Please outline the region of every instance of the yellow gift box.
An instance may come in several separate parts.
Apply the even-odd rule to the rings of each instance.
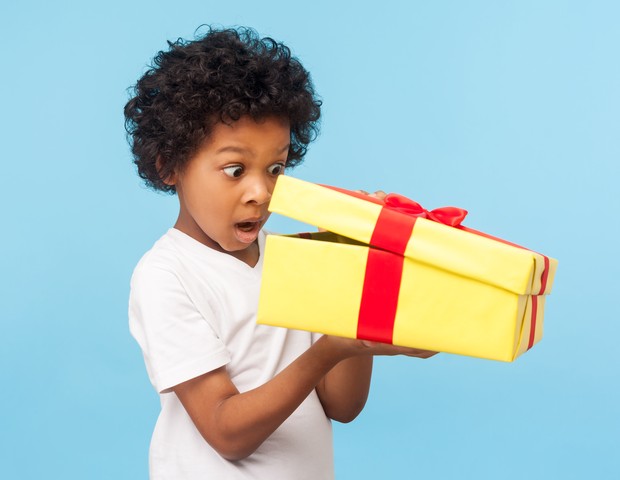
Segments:
[[[323,228],[329,232],[293,236],[271,235],[267,237],[257,321],[261,324],[313,331],[331,335],[380,341],[398,345],[511,362],[542,338],[545,296],[550,293],[557,265],[556,260],[483,233],[461,226],[460,222],[467,212],[451,207],[428,211],[409,199],[391,193],[384,202],[373,198],[280,175],[270,203],[270,211]]]

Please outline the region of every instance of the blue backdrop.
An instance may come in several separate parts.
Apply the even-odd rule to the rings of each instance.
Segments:
[[[160,405],[147,379],[140,351],[127,331],[128,279],[137,260],[176,219],[176,198],[148,192],[135,175],[124,133],[122,109],[131,86],[166,40],[192,36],[198,24],[249,25],[288,44],[307,67],[324,102],[323,132],[294,176],[344,187],[400,192],[429,206],[458,205],[470,210],[467,224],[560,259],[554,291],[547,303],[545,339],[513,365],[444,354],[427,361],[407,358],[378,359],[368,406],[355,423],[334,427],[338,479],[433,477],[438,479],[613,478],[620,468],[617,440],[620,432],[618,266],[618,236],[620,127],[620,9],[614,1],[403,1],[361,2],[219,1],[50,2],[25,0],[0,4],[0,150],[2,187],[0,257],[0,470],[3,478],[146,479],[148,444]],[[273,218],[271,230],[293,231],[296,223]]]

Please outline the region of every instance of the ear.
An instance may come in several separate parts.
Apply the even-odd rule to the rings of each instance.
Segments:
[[[170,186],[174,186],[176,184],[177,178],[176,172],[172,172],[168,174],[164,177],[161,173],[163,169],[162,163],[163,163],[160,155],[158,155],[156,161],[156,168],[159,175],[163,183]]]

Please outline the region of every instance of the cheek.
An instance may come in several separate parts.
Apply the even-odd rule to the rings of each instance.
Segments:
[[[231,196],[229,192],[215,192],[211,191],[195,199],[194,208],[199,211],[203,222],[214,225],[219,224],[228,224],[233,216],[234,217],[236,204],[235,199]]]
[[[186,183],[186,196],[191,198],[191,201],[194,206],[204,208],[218,203],[222,196],[221,188],[218,188],[217,182],[213,182],[213,180],[207,176],[196,176]]]

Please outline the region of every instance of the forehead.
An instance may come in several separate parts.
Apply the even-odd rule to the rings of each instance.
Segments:
[[[285,147],[287,148],[290,141],[290,127],[287,120],[277,117],[269,117],[259,120],[255,120],[250,117],[243,117],[232,124],[218,123],[213,126],[212,131],[205,143],[205,147],[213,151],[220,151],[226,149],[263,150],[261,149],[281,150]]]

